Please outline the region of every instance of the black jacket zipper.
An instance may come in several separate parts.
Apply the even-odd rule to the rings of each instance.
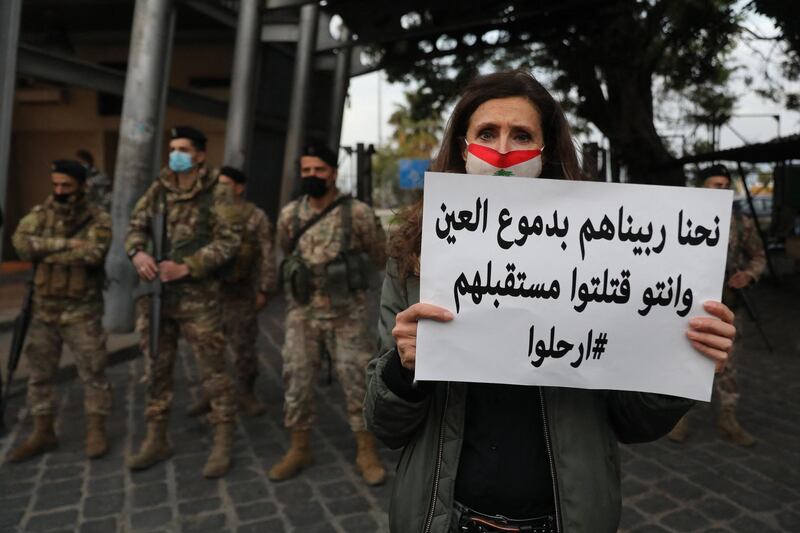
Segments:
[[[444,427],[444,423],[449,396],[450,388],[450,383],[446,383],[446,393],[444,405],[440,422],[439,440],[437,454],[437,461],[435,470],[433,487],[429,509],[425,524],[424,533],[430,533],[435,510],[436,498],[438,491],[443,455]]]
[[[557,483],[557,476],[552,452],[548,422],[545,405],[545,399],[542,387],[539,387],[539,391],[541,407],[541,411],[543,422],[543,427],[546,447],[550,468],[553,488],[555,509],[556,527],[557,532],[561,532],[560,502]]]

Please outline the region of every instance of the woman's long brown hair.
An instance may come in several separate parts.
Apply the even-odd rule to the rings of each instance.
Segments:
[[[465,173],[465,163],[462,156],[461,139],[466,136],[470,118],[477,108],[488,100],[511,97],[525,97],[532,103],[540,115],[544,141],[542,178],[580,180],[581,176],[569,127],[561,107],[544,87],[529,73],[519,70],[514,70],[477,77],[467,85],[454,109],[445,129],[441,148],[430,166],[430,171]],[[423,198],[417,201],[399,213],[400,225],[393,233],[389,245],[389,255],[396,260],[401,278],[417,274],[421,246]]]

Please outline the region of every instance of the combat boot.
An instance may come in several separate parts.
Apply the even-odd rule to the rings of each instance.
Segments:
[[[755,438],[741,427],[737,419],[733,408],[724,408],[721,412],[718,421],[718,428],[722,435],[735,444],[748,447],[753,446],[756,442]]]
[[[54,419],[53,415],[37,415],[33,417],[33,431],[29,437],[20,445],[9,453],[7,457],[7,462],[21,462],[43,453],[54,448],[58,445],[58,441],[54,431]]]
[[[675,442],[680,443],[685,441],[689,433],[689,426],[688,419],[685,414],[676,424],[667,436],[671,441]]]
[[[186,413],[187,416],[194,417],[200,416],[209,412],[210,412],[211,408],[210,398],[204,393],[206,392],[201,392],[199,398],[192,404],[187,408]]]
[[[128,459],[128,467],[132,470],[141,470],[146,469],[170,457],[172,452],[167,441],[167,421],[152,421],[147,423],[147,434],[145,439],[141,445],[139,452]]]
[[[356,465],[362,477],[367,485],[374,486],[382,484],[385,479],[385,470],[381,463],[376,450],[374,437],[369,431],[359,431],[355,433],[357,444],[357,448]]]
[[[274,465],[268,472],[268,478],[272,481],[282,481],[295,476],[300,470],[311,465],[313,461],[310,446],[310,430],[300,430],[291,432],[291,444],[289,449],[280,462]]]
[[[92,459],[101,457],[107,452],[108,446],[105,429],[105,423],[106,419],[105,415],[89,414],[87,417],[87,431],[85,453],[88,458]]]
[[[223,423],[214,425],[213,448],[205,464],[202,472],[204,477],[209,478],[216,478],[224,476],[229,470],[231,463],[231,455],[233,439],[234,427],[233,423]]]

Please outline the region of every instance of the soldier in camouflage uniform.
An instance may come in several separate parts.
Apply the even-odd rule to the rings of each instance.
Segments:
[[[766,258],[762,243],[752,219],[734,207],[731,218],[726,268],[726,275],[722,302],[735,311],[739,305],[738,291],[757,281],[763,272],[766,264]],[[723,435],[734,443],[745,446],[751,446],[757,442],[755,438],[741,427],[735,415],[736,408],[739,398],[736,359],[732,350],[725,368],[714,380],[714,389],[719,402],[719,411],[718,428]],[[704,188],[727,189],[732,185],[730,173],[724,165],[714,165],[703,170],[700,175]],[[681,442],[688,436],[689,427],[685,416],[668,435],[671,440]],[[742,313],[736,313],[734,324],[738,332],[743,331]]]
[[[82,149],[76,152],[76,157],[86,169],[87,174],[86,185],[86,194],[89,202],[110,213],[111,206],[112,188],[112,183],[109,177],[94,166],[94,158],[88,150]]]
[[[364,480],[371,485],[383,483],[385,472],[376,453],[373,435],[366,430],[361,408],[365,394],[365,369],[373,351],[374,341],[368,335],[365,290],[368,262],[383,268],[385,260],[385,233],[371,208],[366,204],[341,194],[335,186],[337,162],[336,154],[322,145],[306,146],[300,159],[301,184],[303,196],[284,207],[278,219],[277,240],[287,257],[281,267],[281,277],[288,301],[285,343],[283,349],[283,378],[285,390],[285,425],[291,432],[291,447],[281,461],[269,469],[268,476],[273,481],[288,479],[312,462],[309,439],[314,416],[314,386],[316,373],[320,366],[322,349],[330,354],[345,394],[349,425],[355,434],[358,446],[356,464]],[[324,212],[324,216],[304,233],[293,246],[301,230],[311,219]]]
[[[129,459],[130,469],[145,469],[167,458],[171,453],[166,436],[168,416],[173,397],[172,371],[177,352],[178,338],[181,334],[190,346],[198,362],[204,393],[210,398],[211,410],[208,419],[214,428],[214,446],[203,470],[205,477],[221,477],[229,468],[236,409],[232,382],[225,369],[219,280],[215,277],[217,269],[231,259],[239,245],[240,228],[235,225],[233,199],[228,188],[218,185],[215,174],[205,166],[205,135],[192,127],[176,127],[171,132],[169,164],[137,203],[131,217],[125,248],[142,281],[152,281],[158,275],[163,283],[163,291],[158,354],[150,354],[148,338],[150,330],[149,296],[138,300],[137,330],[141,336],[140,346],[145,355],[150,383],[146,407],[147,435],[138,454]],[[149,252],[153,218],[162,208],[166,210],[165,260],[157,264]]]
[[[239,407],[252,416],[261,416],[267,411],[265,407],[254,394],[254,384],[259,371],[255,347],[258,331],[257,312],[266,305],[268,297],[276,289],[276,269],[272,226],[263,210],[244,199],[247,178],[244,173],[234,167],[221,167],[218,181],[231,189],[235,197],[237,224],[242,228],[241,243],[234,259],[225,265],[221,271],[223,303],[223,317],[225,336],[232,352],[239,393]],[[188,414],[195,416],[207,411],[209,407],[208,398],[201,394],[200,401],[189,408]]]
[[[34,263],[34,288],[31,321],[27,335],[28,339],[24,354],[30,365],[27,394],[27,404],[33,416],[34,430],[30,437],[9,454],[9,461],[22,461],[57,446],[57,439],[53,429],[56,406],[54,376],[58,367],[63,343],[67,344],[75,357],[79,375],[84,387],[84,405],[87,421],[86,455],[91,458],[101,457],[108,449],[105,431],[105,421],[111,406],[110,386],[104,372],[107,360],[106,335],[101,324],[103,311],[104,259],[111,240],[111,221],[109,215],[88,202],[84,192],[85,170],[78,161],[61,160],[53,162],[52,171],[53,194],[22,219],[12,239],[19,256]]]

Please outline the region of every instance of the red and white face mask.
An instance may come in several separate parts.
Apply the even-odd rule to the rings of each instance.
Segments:
[[[489,147],[473,143],[467,143],[467,151],[465,165],[467,174],[527,177],[538,178],[542,170],[542,149],[522,150],[515,150],[503,154]]]

